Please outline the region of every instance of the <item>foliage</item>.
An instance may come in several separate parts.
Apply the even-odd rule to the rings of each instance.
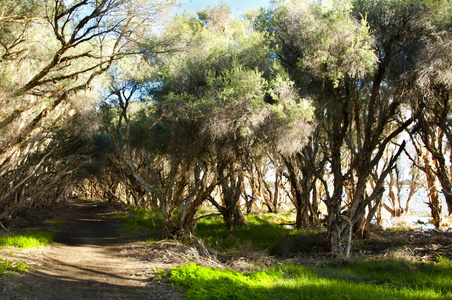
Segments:
[[[336,87],[344,84],[344,79],[364,77],[375,68],[376,58],[372,48],[372,41],[366,19],[358,22],[348,14],[352,7],[350,1],[335,1],[314,3],[294,1],[287,1],[278,13],[279,22],[284,23],[295,42],[295,46],[299,48],[303,54],[300,64],[301,69],[308,69],[314,74],[329,81]]]
[[[299,97],[278,62],[273,59],[264,34],[252,29],[248,20],[233,18],[226,14],[215,15],[215,22],[204,21],[217,11],[225,8],[221,6],[203,13],[197,18],[188,16],[177,16],[169,30],[185,38],[180,41],[186,50],[175,55],[169,55],[160,75],[162,84],[156,91],[167,113],[177,118],[190,120],[200,124],[198,135],[206,134],[213,140],[227,140],[239,144],[243,139],[254,140],[260,138],[260,131],[264,131],[269,138],[264,141],[281,151],[296,150],[290,147],[290,142],[297,144],[296,149],[300,149],[305,136],[309,131],[308,126],[303,126],[304,120],[310,120],[312,113],[309,102]],[[292,137],[287,139],[283,144],[281,138],[291,133]],[[270,103],[264,99],[269,94],[273,99]],[[223,19],[219,20],[220,15]]]
[[[259,251],[271,250],[275,252],[282,251],[274,246],[283,242],[288,244],[297,243],[298,247],[301,240],[307,241],[313,239],[311,236],[314,233],[304,230],[296,230],[291,227],[284,226],[284,223],[293,222],[293,214],[267,214],[252,214],[245,216],[247,222],[247,226],[239,226],[235,228],[234,236],[228,237],[223,218],[213,217],[209,217],[198,220],[194,233],[198,238],[203,240],[206,245],[215,248],[219,251],[234,252],[250,248]],[[150,241],[160,239],[162,230],[161,223],[162,219],[160,210],[149,210],[142,208],[130,208],[128,214],[120,217],[124,219],[126,223],[124,229],[132,233],[138,233],[145,236]]]
[[[55,236],[55,232],[35,231],[30,231],[24,234],[14,235],[0,237],[0,246],[3,247],[11,246],[23,248],[27,249],[28,248],[35,248],[44,247],[52,243]]]
[[[87,196],[160,209],[162,213],[134,210],[126,220],[128,229],[134,231],[146,230],[150,237],[190,235],[196,222],[195,213],[207,200],[218,209],[225,223],[212,218],[199,220],[196,233],[212,246],[232,249],[247,246],[276,250],[273,246],[282,240],[295,244],[301,231],[287,229],[261,216],[243,217],[239,203],[245,199],[247,212],[264,202],[271,211],[278,211],[281,199],[287,194],[297,210],[296,225],[320,225],[320,201],[326,205],[327,248],[340,253],[345,238],[353,234],[362,235],[377,213],[384,195],[385,178],[395,169],[407,143],[401,141],[403,131],[409,132],[411,141],[417,141],[418,156],[429,156],[424,165],[431,165],[431,182],[439,181],[451,214],[452,210],[450,97],[452,84],[451,61],[451,2],[447,0],[386,0],[274,1],[270,9],[237,18],[223,3],[195,14],[176,15],[166,24],[162,19],[175,2],[171,0],[27,0],[23,1],[5,0],[0,3],[0,114],[0,220],[6,224],[24,206],[45,206],[68,196],[75,185]],[[265,178],[274,171],[276,175],[274,184]]]
[[[4,259],[0,257],[0,276],[4,277],[8,276],[10,277],[14,277],[18,273],[23,273],[21,274],[27,273],[32,270],[29,266],[22,261],[11,261],[7,259]]]
[[[439,265],[446,267],[450,267],[452,266],[452,262],[446,257],[444,257],[440,255],[438,255],[436,260]]]
[[[415,73],[423,69],[432,76],[432,60],[440,67],[434,77],[446,82],[448,76],[443,67],[451,64],[442,48],[447,43],[439,42],[438,47],[439,51],[428,55],[423,54],[430,39],[436,40],[442,29],[433,25],[444,18],[444,13],[437,8],[446,10],[451,5],[446,1],[419,1],[415,0],[381,1],[290,1],[276,1],[273,8],[265,11],[255,18],[256,28],[269,33],[274,51],[303,96],[311,99],[316,109],[316,121],[318,136],[312,140],[312,147],[303,149],[296,158],[299,170],[294,170],[293,174],[303,174],[302,179],[291,180],[292,190],[298,190],[298,206],[309,206],[311,201],[317,204],[319,199],[311,199],[311,188],[316,196],[320,190],[315,185],[316,181],[321,182],[324,201],[328,209],[327,224],[329,232],[326,246],[333,252],[342,252],[338,245],[352,233],[362,235],[377,211],[384,192],[383,183],[386,176],[396,166],[398,157],[402,154],[406,144],[400,142],[402,132],[417,122],[422,125],[420,116],[416,121],[415,108],[408,113],[403,112],[409,103],[426,103],[426,94],[418,91]],[[421,67],[422,57],[432,57],[438,54],[438,59],[431,60],[427,63],[429,71]],[[389,151],[391,143],[397,146],[395,151]],[[450,110],[442,110],[443,116],[450,114]],[[417,114],[422,117],[425,112],[420,109]],[[439,18],[432,22],[432,15]],[[431,122],[425,128],[431,128]]]
[[[312,266],[282,265],[258,272],[244,274],[227,270],[213,269],[190,264],[171,269],[168,275],[170,280],[187,288],[186,299],[248,299],[252,298],[265,299],[447,299],[452,295],[449,287],[452,279],[449,267],[436,266],[431,264],[419,265],[394,261],[376,261],[374,262],[353,262],[349,265],[333,264],[322,266]]]

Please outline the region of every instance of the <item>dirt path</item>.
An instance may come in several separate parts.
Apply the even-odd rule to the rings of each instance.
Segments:
[[[178,298],[176,294],[168,287],[159,284],[152,276],[152,266],[147,263],[136,258],[124,256],[121,251],[130,241],[120,234],[121,222],[115,217],[115,213],[98,203],[85,201],[79,201],[72,204],[64,223],[56,235],[54,244],[37,254],[32,264],[35,271],[14,281],[14,286],[4,290],[8,291],[6,299],[151,299],[167,299]]]

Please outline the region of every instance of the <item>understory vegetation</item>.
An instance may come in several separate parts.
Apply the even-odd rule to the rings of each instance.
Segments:
[[[274,263],[265,266],[257,265],[247,272],[240,272],[224,268],[216,268],[198,265],[189,261],[184,265],[159,272],[158,277],[167,277],[176,287],[185,291],[185,299],[404,299],[450,299],[452,295],[452,264],[448,258],[438,255],[431,261],[410,258],[400,259],[368,256],[364,258],[352,258],[346,261],[335,258],[320,258],[308,260],[302,264],[294,263],[284,259],[288,255],[293,258],[302,253],[315,257],[322,245],[318,235],[327,233],[317,230],[298,230],[284,225],[292,223],[295,216],[290,214],[282,215],[267,214],[251,214],[246,217],[249,226],[238,227],[234,237],[228,237],[222,219],[215,216],[199,219],[196,227],[194,240],[201,239],[205,245],[219,256],[226,255],[246,256],[248,252],[264,252],[268,255],[274,255],[277,259]],[[160,216],[143,209],[130,209],[128,216],[124,217],[126,222],[125,229],[137,232],[146,231],[149,243],[162,238],[159,220]],[[291,254],[286,248],[293,246]],[[395,233],[391,229],[388,234]],[[188,245],[193,240],[187,240]]]
[[[283,255],[298,252],[302,249],[308,250],[317,247],[322,248],[322,241],[321,237],[325,235],[325,230],[320,228],[304,229],[297,230],[293,225],[295,215],[290,213],[286,214],[276,214],[264,213],[262,214],[250,214],[245,216],[247,226],[239,226],[235,228],[233,236],[228,236],[224,221],[220,216],[211,216],[199,219],[194,231],[194,238],[202,240],[203,244],[220,252],[233,253],[241,252],[245,249],[252,251],[267,251],[271,254]],[[143,208],[130,208],[127,215],[119,216],[125,220],[124,230],[142,237],[146,239],[150,242],[162,239],[161,213],[159,211],[147,210]],[[285,246],[280,246],[282,242]]]
[[[29,230],[23,233],[11,233],[0,236],[0,249],[4,250],[7,252],[15,252],[14,248],[29,249],[41,248],[50,245],[53,241],[55,237],[55,232]],[[13,260],[0,257],[0,276],[4,278],[7,277],[14,277],[18,274],[25,274],[33,270],[25,261],[12,259]],[[47,220],[43,223],[47,224],[61,223],[61,221],[49,221]]]
[[[186,288],[185,299],[331,299],[450,299],[452,295],[451,287],[452,281],[452,270],[450,264],[419,264],[400,261],[353,261],[346,264],[338,262],[321,265],[311,265],[303,266],[286,264],[246,274],[232,271],[215,269],[189,264],[177,268],[171,269],[168,273],[169,280]]]
[[[22,261],[16,260],[10,260],[0,257],[0,276],[4,278],[7,277],[15,277],[17,273],[18,274],[23,274],[27,273],[32,270],[27,264]]]
[[[24,249],[44,247],[52,243],[55,236],[55,232],[37,231],[29,231],[22,234],[7,235],[0,237],[0,247],[6,247],[10,246],[22,248]]]

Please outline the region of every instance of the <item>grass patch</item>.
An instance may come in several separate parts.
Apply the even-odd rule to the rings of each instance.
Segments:
[[[286,255],[299,252],[301,246],[309,250],[316,246],[323,247],[323,238],[318,237],[318,230],[296,230],[283,224],[294,223],[295,214],[276,214],[266,213],[264,214],[252,214],[245,216],[248,225],[234,227],[232,237],[228,237],[223,218],[220,216],[214,216],[200,219],[197,224],[194,232],[196,236],[203,240],[206,245],[220,251],[227,253],[236,253],[244,249],[269,250],[271,255]],[[125,221],[124,230],[136,235],[142,237],[150,243],[161,238],[162,228],[162,216],[160,210],[152,211],[142,208],[129,208],[128,213],[117,216]]]
[[[31,231],[24,234],[5,236],[0,238],[0,246],[3,247],[11,246],[23,248],[25,249],[30,248],[37,248],[46,246],[50,244],[54,240],[55,234],[54,232],[36,231]]]
[[[444,257],[438,256],[435,263],[419,263],[391,260],[377,260],[344,262],[340,261],[330,261],[320,264],[303,266],[288,264],[270,267],[257,272],[245,273],[216,269],[190,264],[171,269],[167,272],[158,272],[157,279],[165,274],[172,283],[187,290],[184,299],[363,299],[452,299],[452,262]],[[211,217],[200,219],[195,230],[196,236],[202,239],[206,245],[226,253],[237,252],[247,249],[251,251],[258,250],[269,250],[270,254],[292,253],[310,251],[317,247],[323,247],[325,231],[317,230],[295,230],[282,225],[293,222],[293,215],[252,214],[245,217],[249,225],[234,228],[234,237],[228,237],[222,217]],[[152,242],[154,237],[161,238],[161,212],[138,209],[130,209],[125,218],[126,228],[130,231],[145,231],[150,238],[147,242]]]
[[[3,278],[8,277],[14,277],[18,274],[22,274],[27,273],[32,270],[31,268],[22,261],[15,260],[11,261],[4,259],[0,257],[0,274]]]
[[[65,223],[65,221],[63,220],[54,220],[48,219],[44,221],[45,224],[50,225],[61,225]]]
[[[236,226],[233,230],[233,237],[228,237],[224,222],[222,217],[214,217],[204,218],[199,221],[196,227],[195,234],[204,241],[206,245],[225,251],[229,251],[233,252],[245,247],[250,246],[261,249],[268,249],[277,241],[283,237],[295,236],[300,232],[280,224],[289,222],[292,215],[274,214],[251,214],[244,217],[247,221],[248,225],[244,226]]]
[[[301,266],[288,264],[275,267],[263,271],[244,274],[227,270],[212,269],[191,264],[171,269],[168,274],[169,280],[175,284],[182,285],[188,290],[184,299],[392,299],[451,299],[452,276],[450,267],[432,264],[419,265],[393,261],[376,261],[372,262],[357,262],[346,265],[340,264],[319,266]]]
[[[132,207],[128,209],[128,214],[119,216],[117,217],[124,219],[125,223],[124,230],[134,234],[144,235],[148,242],[152,242],[161,238],[162,228],[162,215],[160,210],[153,210],[153,211],[138,207],[139,208]]]
[[[437,293],[441,295],[447,295],[449,299],[452,299],[452,265],[445,263],[417,263],[405,261],[388,260],[382,261],[356,261],[350,264],[335,266],[328,265],[317,273],[321,274],[325,270],[329,272],[329,276],[340,277],[341,273],[349,275],[349,278],[358,278],[366,283],[371,283],[375,285],[390,286],[395,286],[403,288],[421,289],[430,293]]]

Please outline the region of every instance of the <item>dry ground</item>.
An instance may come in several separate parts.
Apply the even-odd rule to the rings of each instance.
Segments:
[[[1,257],[11,259],[19,259],[27,261],[35,271],[15,278],[8,278],[0,279],[0,299],[173,299],[182,299],[182,294],[178,293],[167,283],[154,280],[155,268],[152,263],[141,260],[134,256],[128,256],[124,249],[135,247],[133,242],[121,233],[120,229],[122,224],[116,217],[115,211],[106,207],[100,203],[78,200],[65,207],[59,207],[63,210],[54,212],[64,219],[64,224],[59,226],[54,243],[49,247],[39,250],[4,249],[0,252]]]

